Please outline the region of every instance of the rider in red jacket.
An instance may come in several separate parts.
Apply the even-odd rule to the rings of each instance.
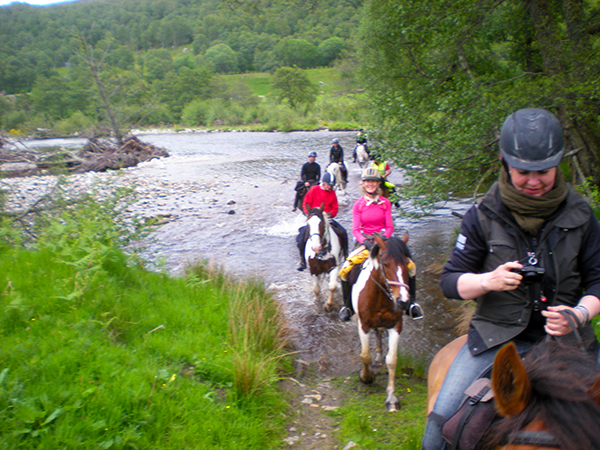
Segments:
[[[325,173],[322,178],[321,184],[312,187],[306,195],[303,202],[303,210],[308,215],[310,209],[320,207],[323,203],[324,207],[323,211],[329,218],[330,224],[340,238],[344,255],[348,254],[348,242],[346,230],[338,223],[333,218],[337,215],[339,207],[336,194],[333,188],[335,184],[335,176],[329,173]],[[308,227],[304,226],[299,229],[299,233],[296,239],[301,259],[298,271],[306,270],[306,263],[304,251],[308,237]]]

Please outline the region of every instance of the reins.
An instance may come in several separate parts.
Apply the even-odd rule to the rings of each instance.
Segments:
[[[378,282],[374,277],[370,279],[389,297],[389,299],[394,303],[394,299],[393,294],[390,286],[395,286],[404,287],[408,290],[410,290],[409,286],[403,282],[397,281],[391,281],[385,276],[385,272],[382,268],[381,273],[385,283],[385,286]],[[378,257],[380,267],[384,266],[383,265],[381,260],[381,256]]]

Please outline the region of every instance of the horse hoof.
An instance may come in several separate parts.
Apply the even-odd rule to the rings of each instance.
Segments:
[[[360,375],[359,377],[360,381],[364,384],[372,384],[375,378],[372,374],[370,374],[367,376]]]
[[[386,402],[386,408],[388,412],[397,412],[400,408],[399,402]]]

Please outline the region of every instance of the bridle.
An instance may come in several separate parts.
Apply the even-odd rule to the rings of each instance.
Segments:
[[[330,249],[330,243],[328,238],[329,236],[328,230],[329,226],[326,221],[325,217],[321,218],[320,217],[319,232],[310,234],[308,239],[310,240],[314,236],[319,236],[321,245],[322,248],[321,253],[327,253]],[[308,219],[313,216],[318,217],[318,216],[314,214],[310,216],[309,215]],[[321,233],[321,226],[322,228],[322,236]]]
[[[372,280],[388,297],[394,304],[395,300],[392,291],[391,286],[397,286],[406,288],[410,293],[410,287],[406,283],[399,281],[392,281],[387,278],[385,274],[385,270],[383,270],[383,265],[381,255],[378,256],[379,265],[382,269],[381,268],[381,272],[384,282],[384,286],[373,277]]]

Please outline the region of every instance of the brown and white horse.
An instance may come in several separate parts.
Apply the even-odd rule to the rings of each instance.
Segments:
[[[547,341],[536,346],[522,358],[518,355],[514,343],[509,343],[499,350],[495,358],[492,373],[492,387],[499,417],[484,436],[477,448],[509,450],[545,450],[552,449],[575,450],[600,450],[600,371],[595,358],[575,347],[555,341]],[[427,414],[431,411],[444,378],[454,358],[466,340],[466,336],[461,336],[440,350],[431,363],[428,378],[428,395]]]
[[[363,144],[357,146],[356,150],[356,154],[357,158],[356,159],[358,164],[361,169],[365,168],[369,163],[369,156]]]
[[[374,329],[377,339],[375,362],[382,363],[382,329],[388,329],[388,351],[385,359],[388,371],[388,380],[385,405],[388,411],[398,411],[399,401],[395,394],[395,380],[398,351],[399,336],[402,330],[402,317],[411,302],[409,279],[410,254],[407,245],[408,233],[401,240],[393,237],[385,241],[379,235],[375,235],[376,244],[371,251],[368,259],[364,262],[357,279],[352,288],[352,301],[354,310],[357,314],[358,330],[361,343],[361,352],[362,368],[359,379],[364,383],[370,383],[375,379],[371,369],[371,359],[369,341],[369,331]]]
[[[328,275],[329,279],[328,285],[329,295],[327,300],[323,307],[325,312],[329,312],[337,309],[334,300],[334,293],[337,286],[339,267],[342,258],[345,257],[342,244],[339,237],[334,230],[323,212],[323,204],[318,208],[310,209],[307,217],[307,221],[309,232],[309,238],[306,243],[305,252],[306,262],[314,281],[313,288],[316,299],[318,302],[320,294],[320,278],[325,275]]]

